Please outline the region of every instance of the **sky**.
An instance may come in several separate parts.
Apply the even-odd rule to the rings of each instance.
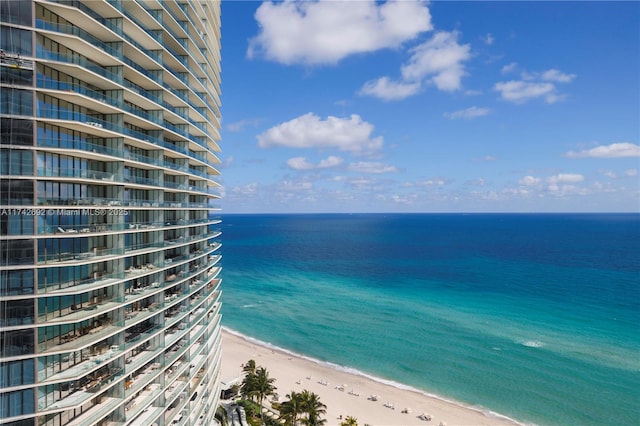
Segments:
[[[478,2],[404,0],[380,2],[361,0],[251,2],[226,0],[222,2],[222,116],[220,170],[222,213],[427,212],[640,212],[640,2]]]

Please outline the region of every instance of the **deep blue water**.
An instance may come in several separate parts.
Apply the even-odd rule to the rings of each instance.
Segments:
[[[224,215],[223,220],[223,325],[244,334],[323,361],[328,361],[515,418],[526,423],[562,425],[640,424],[640,215],[634,214],[339,214],[333,215]]]

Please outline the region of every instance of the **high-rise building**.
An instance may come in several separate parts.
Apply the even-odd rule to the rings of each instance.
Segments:
[[[212,425],[219,395],[220,337],[219,221],[217,217],[220,109],[220,2],[205,0],[0,0],[0,368],[0,425]]]

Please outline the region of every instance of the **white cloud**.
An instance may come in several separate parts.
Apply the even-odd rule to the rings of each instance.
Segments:
[[[227,156],[222,163],[220,163],[219,167],[222,168],[226,168],[231,166],[235,159],[234,156]]]
[[[410,194],[406,196],[403,196],[395,194],[390,197],[393,202],[397,204],[406,205],[410,205],[414,203],[416,199],[416,198],[415,194]]]
[[[425,186],[429,187],[434,186],[443,186],[447,184],[448,180],[444,178],[438,177],[434,177],[429,179],[417,182],[416,183],[417,186]]]
[[[383,137],[371,137],[374,128],[372,124],[362,120],[360,116],[354,114],[347,118],[341,118],[329,116],[324,120],[311,112],[271,128],[257,136],[259,146],[263,148],[278,146],[293,148],[337,148],[342,151],[349,151],[355,153],[369,153],[381,149],[383,144]]]
[[[318,168],[329,168],[336,167],[342,164],[343,163],[343,159],[339,157],[334,156],[330,156],[325,159],[320,161],[318,165]]]
[[[367,178],[352,178],[354,179],[350,179],[346,180],[346,184],[351,187],[360,188],[366,188],[370,187],[376,183],[377,182],[375,179]]]
[[[640,157],[640,146],[632,143],[625,142],[623,143],[615,143],[608,145],[603,145],[595,147],[591,149],[575,152],[577,151],[568,151],[565,155],[570,158],[590,157],[593,158],[611,158],[634,157]]]
[[[322,160],[316,165],[307,161],[305,157],[296,157],[290,158],[287,162],[288,167],[295,170],[304,170],[323,169],[327,168],[336,167],[343,163],[343,159],[339,157],[334,156],[330,156],[323,160]]]
[[[562,173],[552,176],[551,176],[546,179],[548,183],[552,184],[565,183],[565,184],[578,183],[584,181],[584,176],[580,174],[565,174]]]
[[[419,91],[421,86],[420,82],[407,83],[403,82],[394,82],[385,76],[376,80],[372,80],[364,84],[358,93],[361,95],[367,95],[385,100],[400,100],[415,94]]]
[[[286,180],[279,182],[277,189],[281,191],[302,191],[309,190],[313,188],[313,184],[310,182],[301,182]]]
[[[487,45],[491,45],[493,44],[495,39],[494,38],[489,32],[485,37],[482,38],[483,42]]]
[[[563,83],[567,83],[573,81],[577,75],[573,74],[566,74],[556,69],[551,69],[544,71],[541,75],[542,80],[559,82]]]
[[[349,170],[363,173],[367,173],[378,174],[396,172],[398,171],[396,167],[392,165],[389,165],[378,162],[357,162],[349,164]]]
[[[541,72],[536,72],[530,73],[524,70],[521,74],[522,80],[512,80],[504,82],[499,82],[494,85],[494,90],[500,92],[502,99],[516,103],[523,103],[532,99],[538,98],[542,98],[548,103],[555,103],[565,98],[565,95],[559,94],[555,83],[568,83],[574,80],[576,76],[575,74],[566,74],[556,69],[551,69]],[[513,63],[503,67],[502,72],[507,73],[515,70],[517,64]]]
[[[542,179],[532,176],[529,175],[524,177],[518,182],[522,185],[527,186],[534,186],[539,184],[541,180]]]
[[[247,127],[254,127],[258,125],[260,123],[261,119],[245,119],[247,120],[242,120],[232,123],[228,124],[226,127],[228,131],[233,132],[238,132],[243,130]]]
[[[463,62],[470,58],[470,45],[458,45],[458,32],[448,32],[442,31],[435,34],[432,39],[411,49],[412,55],[408,63],[402,66],[401,71],[404,81],[419,81],[429,76],[431,81],[439,90],[448,91],[460,90],[461,85],[461,79],[465,74]]]
[[[253,182],[255,183],[250,183],[245,185],[233,187],[231,190],[232,193],[239,195],[245,196],[249,196],[256,195],[258,191],[259,186],[258,183]]]
[[[528,175],[519,180],[519,187],[504,189],[512,195],[527,196],[525,197],[535,196],[542,197],[546,194],[557,196],[584,194],[586,189],[575,185],[585,181],[584,176],[580,174],[560,173],[555,175],[549,176],[543,179],[535,176]]]
[[[608,177],[614,179],[617,177],[616,173],[612,171],[607,171],[603,172],[603,174]]]
[[[475,179],[469,180],[466,182],[465,183],[470,186],[481,187],[485,185],[486,183],[485,179],[481,178],[477,178]]]
[[[512,62],[512,63],[506,65],[502,67],[501,72],[504,74],[510,73],[515,71],[517,69],[518,65],[516,62]]]
[[[494,85],[494,90],[499,91],[503,99],[517,103],[522,103],[534,98],[544,97],[548,103],[554,103],[557,99],[554,95],[556,88],[552,83],[544,82],[534,82],[516,81],[512,80],[507,82],[499,82]]]
[[[387,100],[400,100],[418,93],[424,84],[433,84],[441,91],[453,91],[461,89],[461,79],[465,74],[463,62],[471,57],[469,44],[461,45],[458,42],[459,33],[442,31],[437,33],[429,40],[410,49],[411,57],[401,68],[402,79],[395,81],[386,76],[366,82],[358,93],[362,95],[367,95]]]
[[[633,168],[625,171],[625,175],[629,177],[633,177],[638,176],[638,169],[634,168]]]
[[[381,4],[373,0],[349,1],[302,1],[296,0],[274,3],[265,0],[256,11],[255,17],[260,28],[259,34],[250,40],[247,54],[250,59],[259,54],[270,60],[286,64],[304,64],[308,65],[333,64],[350,55],[400,46],[404,42],[414,39],[421,33],[432,29],[431,18],[427,3],[419,0],[391,0]]]
[[[295,158],[290,158],[287,162],[288,167],[289,167],[295,170],[310,170],[315,168],[314,164],[308,162],[305,157],[293,157]]]
[[[497,159],[496,157],[489,155],[487,155],[482,158],[483,161],[496,161]]]
[[[487,108],[481,108],[474,106],[472,107],[450,113],[443,113],[444,117],[451,119],[472,119],[474,118],[488,115],[491,111]]]

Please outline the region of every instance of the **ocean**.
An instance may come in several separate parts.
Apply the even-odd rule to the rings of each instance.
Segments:
[[[640,425],[640,214],[285,214],[281,215],[222,215],[223,325],[234,331],[315,359],[354,369],[369,375],[513,418],[523,423],[545,425]]]

